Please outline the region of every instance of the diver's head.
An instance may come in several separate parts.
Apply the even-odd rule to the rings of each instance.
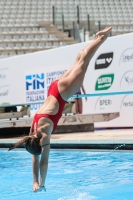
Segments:
[[[17,147],[23,145],[21,144],[25,144],[25,147],[28,152],[34,155],[40,155],[41,153],[40,139],[34,136],[27,136],[23,138],[23,139],[16,143],[12,145],[11,146],[8,150],[8,151],[12,150]]]

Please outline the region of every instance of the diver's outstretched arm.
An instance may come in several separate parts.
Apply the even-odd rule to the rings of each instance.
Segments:
[[[33,176],[33,192],[36,192],[39,188],[39,183],[38,179],[39,171],[39,156],[37,155],[32,155],[32,162]]]

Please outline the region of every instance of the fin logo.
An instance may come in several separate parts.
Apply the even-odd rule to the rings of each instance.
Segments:
[[[44,73],[39,74],[41,75],[37,74],[29,75],[26,76],[26,91],[38,90],[39,89],[44,89],[45,85],[44,84]]]
[[[96,60],[95,65],[95,67],[96,71],[98,69],[103,69],[109,67],[113,60],[113,52],[111,52],[109,53],[101,54]]]

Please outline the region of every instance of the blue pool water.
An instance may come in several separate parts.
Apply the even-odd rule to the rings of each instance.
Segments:
[[[31,159],[31,155],[27,152],[23,150],[19,150],[8,152],[5,150],[0,150],[0,200],[133,200],[133,152],[120,152],[116,151],[112,152],[104,152],[81,150],[51,150],[50,154],[49,163],[49,168],[46,182],[46,186],[47,192],[33,193],[31,189],[32,187],[32,176]]]

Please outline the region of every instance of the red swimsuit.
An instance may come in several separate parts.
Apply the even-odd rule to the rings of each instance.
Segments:
[[[51,95],[55,97],[59,103],[59,108],[58,113],[54,115],[46,114],[35,114],[35,116],[34,116],[31,128],[31,133],[33,133],[34,129],[34,125],[36,121],[36,131],[37,133],[38,123],[39,119],[43,117],[44,117],[48,118],[52,120],[54,124],[53,132],[54,132],[57,126],[58,122],[62,115],[63,110],[66,103],[66,101],[62,99],[62,98],[59,92],[58,87],[58,81],[60,80],[56,80],[52,82],[49,88],[48,92],[48,96]]]

